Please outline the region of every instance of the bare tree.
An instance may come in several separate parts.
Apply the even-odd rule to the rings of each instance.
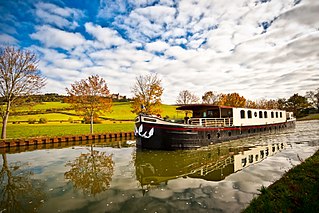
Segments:
[[[202,97],[202,102],[206,104],[213,104],[217,105],[219,100],[220,95],[216,93],[215,93],[212,91],[207,91],[207,93],[206,91]]]
[[[112,100],[110,97],[110,93],[108,89],[107,85],[104,79],[99,77],[98,75],[93,75],[85,79],[81,80],[72,84],[70,89],[66,88],[68,95],[70,96],[68,100],[75,109],[77,113],[81,116],[88,117],[90,121],[90,133],[93,134],[93,129],[94,117],[97,117],[104,112],[110,111],[112,104]]]
[[[198,103],[199,99],[198,97],[189,91],[188,90],[184,90],[180,92],[177,98],[176,103],[177,104],[189,104]]]
[[[29,51],[20,50],[13,47],[6,47],[0,49],[0,90],[1,104],[0,108],[2,120],[2,129],[1,138],[4,139],[6,138],[7,123],[9,116],[11,110],[22,103],[21,99],[36,93],[45,85],[45,81],[37,67],[38,60],[35,54]]]
[[[316,91],[309,91],[306,93],[306,97],[309,99],[311,104],[316,108],[317,108],[317,112],[319,113],[319,88],[318,88],[316,89],[314,90]]]
[[[151,75],[141,76],[137,77],[135,85],[132,88],[132,93],[134,94],[133,101],[131,106],[132,108],[132,112],[137,114],[141,113],[152,114],[157,114],[161,112],[160,105],[161,107],[161,97],[163,93],[163,88],[161,85],[161,81],[156,74],[149,74]]]

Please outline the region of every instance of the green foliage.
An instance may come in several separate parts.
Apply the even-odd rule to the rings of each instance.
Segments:
[[[32,118],[29,118],[28,120],[28,124],[35,124],[36,123],[36,119]]]
[[[47,118],[42,118],[44,117],[40,118],[38,123],[41,124],[46,124],[48,122]]]
[[[287,173],[279,180],[269,187],[264,189],[264,187],[260,190],[261,194],[258,198],[253,199],[248,208],[247,208],[242,212],[312,212],[318,212],[319,206],[319,192],[319,150],[314,155],[301,164],[297,166],[292,169]]]
[[[69,123],[74,123],[74,121],[72,117],[69,117],[68,120]]]
[[[295,115],[297,117],[301,117],[306,115],[302,114],[302,109],[306,108],[310,106],[306,97],[302,96],[297,93],[290,97],[285,104],[285,109],[288,111],[292,111]]]

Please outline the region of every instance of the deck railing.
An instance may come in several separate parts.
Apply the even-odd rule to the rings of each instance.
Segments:
[[[188,124],[201,126],[208,127],[223,127],[232,126],[233,124],[233,118],[191,118],[190,120],[189,118]]]

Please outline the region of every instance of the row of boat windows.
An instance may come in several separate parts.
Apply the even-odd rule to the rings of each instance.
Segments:
[[[260,159],[263,159],[265,157],[269,156],[269,149],[268,147],[264,150],[260,150],[260,155],[256,154],[255,156],[253,155],[249,155],[248,157],[248,161],[249,163],[253,163],[254,161],[254,156],[255,158],[255,162],[258,162],[260,157]],[[284,147],[283,143],[282,142],[280,146],[278,143],[275,147],[275,145],[272,146],[272,152],[275,152],[277,147],[278,152],[281,149],[285,148]],[[247,158],[243,158],[242,161],[242,165],[244,168],[247,164]]]
[[[268,112],[266,111],[259,111],[258,114],[256,110],[254,113],[254,117],[264,118],[268,118]],[[270,117],[273,118],[282,118],[283,115],[282,112],[272,112],[274,111],[270,112]],[[241,109],[240,114],[241,119],[245,119],[246,117],[246,111]],[[252,117],[252,112],[253,111],[249,110],[247,112],[247,118],[251,119]]]
[[[242,134],[246,134],[249,133],[247,134],[266,132],[268,129],[268,131],[277,130],[277,129],[279,130],[284,128],[288,128],[287,127],[286,123],[285,125],[281,125],[272,127],[271,126],[262,128],[258,128],[248,129],[247,132],[243,132],[241,129],[239,133],[241,136]],[[227,131],[227,136],[225,132],[223,135],[224,136],[232,137],[230,136],[232,136],[232,132],[231,131]],[[219,140],[222,136],[221,132],[217,132],[216,136]],[[211,139],[212,137],[210,133],[207,134],[207,139]]]

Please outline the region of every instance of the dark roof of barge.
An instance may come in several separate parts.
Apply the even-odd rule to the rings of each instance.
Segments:
[[[188,104],[186,105],[182,105],[177,108],[177,110],[194,110],[207,109],[211,109],[228,108],[233,108],[235,107],[225,106],[221,106],[210,104]]]

